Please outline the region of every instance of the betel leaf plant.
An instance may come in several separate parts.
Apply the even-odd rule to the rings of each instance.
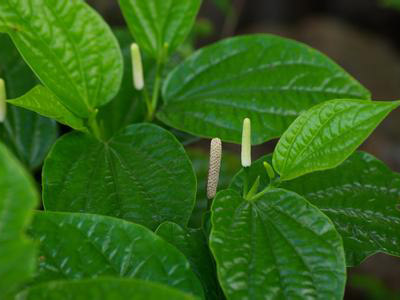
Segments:
[[[3,124],[0,147],[0,299],[343,299],[347,268],[356,265],[372,254],[380,252],[398,256],[400,214],[398,208],[400,193],[400,176],[371,155],[357,150],[379,124],[400,102],[371,101],[369,91],[334,62],[321,53],[301,43],[273,35],[259,34],[229,38],[198,50],[187,57],[187,47],[182,52],[201,5],[201,0],[118,0],[129,29],[111,29],[97,12],[82,0],[5,0],[0,2],[0,76],[0,120]],[[242,143],[241,170],[227,180],[235,162],[222,153],[223,142]],[[183,146],[200,137],[213,139],[211,143],[208,180],[204,176],[205,154]],[[280,138],[274,152],[252,163],[251,145],[260,144],[276,138]],[[41,181],[41,201],[39,206],[38,187],[26,169],[36,169],[45,155]],[[62,124],[64,133],[46,154],[55,135],[55,122]],[[34,152],[29,152],[19,138],[33,146]],[[21,70],[15,71],[10,54]],[[30,124],[38,124],[30,136]],[[217,186],[221,174],[224,188]],[[26,168],[13,157],[15,153]],[[197,184],[207,181],[207,188]],[[21,132],[19,124],[27,125]]]

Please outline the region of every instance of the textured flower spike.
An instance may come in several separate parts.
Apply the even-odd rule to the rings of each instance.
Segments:
[[[131,53],[133,72],[133,81],[134,85],[137,90],[142,90],[144,86],[143,69],[142,60],[139,47],[136,43],[132,43],[131,48]]]
[[[215,138],[211,140],[210,151],[210,156],[209,169],[207,187],[207,195],[208,199],[212,199],[215,197],[217,190],[219,180],[219,176],[221,163],[222,149],[221,141],[219,138]]]
[[[249,118],[245,118],[243,122],[242,139],[241,158],[241,162],[243,167],[249,167],[251,164],[251,122]]]
[[[5,84],[4,80],[0,78],[0,123],[2,123],[5,121],[6,115],[6,109],[7,111],[6,102],[6,93]]]

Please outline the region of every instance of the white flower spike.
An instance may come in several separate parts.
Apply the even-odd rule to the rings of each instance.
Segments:
[[[132,43],[131,48],[131,55],[133,71],[133,83],[136,89],[138,90],[142,90],[144,86],[143,68],[141,55],[139,47],[136,43]]]
[[[243,167],[250,167],[251,163],[251,122],[249,118],[245,118],[243,122],[242,139],[241,158],[241,162]]]
[[[5,121],[7,108],[6,103],[6,93],[5,84],[4,80],[0,78],[0,123],[2,123]]]
[[[211,140],[210,151],[210,156],[209,169],[207,187],[207,197],[208,199],[212,199],[215,197],[217,190],[219,179],[220,168],[221,164],[222,148],[221,140],[219,138],[215,138]]]

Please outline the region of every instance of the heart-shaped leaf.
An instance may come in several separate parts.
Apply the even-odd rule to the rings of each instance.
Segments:
[[[173,127],[199,136],[210,137],[218,137],[226,141],[240,143],[243,118],[252,118],[252,143],[259,144],[280,136],[302,111],[324,101],[337,98],[346,98],[369,99],[369,92],[341,68],[325,56],[313,49],[300,43],[271,35],[253,35],[227,39],[199,50],[176,68],[165,81],[163,88],[164,106],[158,114],[160,120]]]
[[[38,202],[38,196],[33,181],[22,167],[11,154],[4,145],[0,143],[0,294],[2,299],[10,299],[11,295],[17,287],[32,276],[35,268],[35,259],[36,251],[34,243],[26,238],[24,232],[30,221],[33,210]]]
[[[255,201],[246,201],[236,192],[232,190],[226,190],[217,194],[212,206],[212,229],[210,237],[210,246],[216,260],[219,279],[227,299],[342,299],[344,290],[346,276],[344,252],[341,239],[330,220],[315,207],[310,204],[303,198],[295,193],[279,189],[272,189],[263,196]]]
[[[154,58],[160,58],[165,54],[170,54],[182,43],[189,33],[192,27],[201,4],[201,0],[192,0],[188,1],[176,0],[156,0],[152,1],[132,0],[118,0],[128,26],[138,44]],[[167,44],[167,49],[164,48]],[[168,53],[163,52],[168,51]]]
[[[274,167],[281,176],[281,180],[289,180],[314,171],[323,170],[336,167],[340,164],[352,154],[390,112],[400,106],[400,101],[392,102],[376,102],[357,100],[333,100],[323,103],[312,108],[298,117],[280,139],[278,144],[275,149],[273,156],[273,163]]]
[[[43,202],[46,210],[95,213],[118,217],[142,224],[154,229],[164,221],[172,221],[181,225],[186,226],[194,206],[196,187],[196,180],[192,166],[182,146],[171,133],[157,126],[148,124],[130,125],[107,142],[100,142],[88,135],[75,132],[64,136],[57,141],[46,159],[43,171]]]
[[[163,283],[194,295],[203,296],[203,291],[200,283],[183,254],[145,227],[119,219],[103,216],[87,214],[44,212],[37,212],[29,232],[33,238],[40,241],[39,266],[35,283],[60,279],[72,279],[93,278],[101,276],[109,276],[130,277]]]
[[[0,125],[0,138],[14,153],[29,169],[33,170],[40,166],[51,146],[55,141],[57,137],[57,123],[27,110],[8,105],[6,121]],[[7,35],[0,33],[0,78],[5,79],[6,89],[6,93],[9,98],[20,97],[37,83],[35,76],[23,60]]]
[[[164,222],[157,228],[156,233],[174,246],[184,254],[189,261],[194,272],[202,282],[205,294],[207,299],[221,299],[223,295],[218,283],[214,261],[209,250],[207,241],[202,229],[192,229],[184,228],[172,222]]]
[[[400,242],[400,213],[399,209],[400,199],[400,174],[393,172],[380,161],[369,154],[361,152],[357,152],[337,168],[330,170],[309,174],[283,184],[283,187],[294,191],[305,197],[324,212],[334,223],[337,229],[343,238],[346,255],[347,265],[351,266],[359,264],[367,257],[378,252],[383,252],[394,255],[400,256],[399,246]]]
[[[141,280],[133,279],[100,278],[98,279],[92,279],[68,281],[56,281],[38,285],[28,289],[18,295],[18,300],[68,300],[72,299],[77,300],[100,299],[105,300],[158,300],[162,299],[185,300],[196,300],[198,298],[175,289],[156,283]]]
[[[16,2],[8,1],[0,1],[0,29],[9,34],[19,51],[46,87],[53,91],[67,108],[78,116],[84,118],[88,117],[94,108],[106,103],[116,94],[120,86],[122,75],[122,58],[118,44],[109,27],[100,16],[84,1],[56,0],[20,0]]]

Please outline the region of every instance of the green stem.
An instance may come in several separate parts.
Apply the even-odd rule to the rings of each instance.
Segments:
[[[272,182],[265,188],[260,192],[256,194],[248,200],[250,201],[254,201],[261,197],[269,191],[274,188],[278,188],[281,182],[279,178],[278,180]]]
[[[92,134],[100,141],[102,141],[102,132],[99,125],[97,121],[97,117],[98,111],[97,109],[93,111],[89,117],[88,122],[89,128]]]
[[[245,167],[243,168],[244,170],[243,187],[243,198],[246,199],[248,193],[249,185],[249,167]]]

